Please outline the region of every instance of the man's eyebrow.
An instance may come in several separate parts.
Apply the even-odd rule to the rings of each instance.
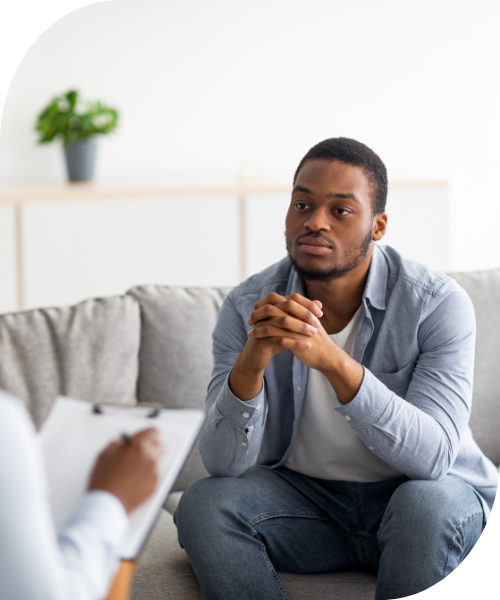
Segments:
[[[354,201],[359,204],[361,203],[354,193],[328,193],[330,194],[326,194],[326,197],[330,199],[336,198],[345,199],[350,199]]]
[[[326,194],[326,198],[331,199],[350,199],[359,204],[361,203],[354,193],[332,193],[334,192]],[[301,192],[309,195],[314,196],[314,192],[307,188],[299,185],[297,185],[292,189],[292,194],[296,192]]]
[[[296,192],[301,192],[310,195],[314,195],[313,192],[309,189],[299,185],[297,185],[293,188],[292,193],[292,194]]]

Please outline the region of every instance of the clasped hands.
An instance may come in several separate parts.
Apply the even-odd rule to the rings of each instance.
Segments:
[[[248,321],[251,328],[248,334],[248,339],[231,372],[229,380],[229,386],[235,396],[243,401],[252,399],[262,390],[264,372],[276,355],[285,349],[291,350],[296,357],[307,366],[324,374],[334,389],[340,402],[346,404],[354,399],[362,383],[364,376],[364,368],[332,341],[319,320],[323,316],[321,302],[309,300],[297,293],[286,297],[273,292],[268,295],[257,303]]]
[[[262,363],[261,368],[265,368],[276,354],[285,349],[291,350],[296,357],[309,367],[321,371],[328,369],[328,360],[338,347],[330,338],[321,324],[320,319],[323,315],[321,302],[310,300],[297,293],[286,297],[273,292],[268,295],[256,304],[248,322],[252,327],[248,333],[249,341],[256,356],[260,358]]]

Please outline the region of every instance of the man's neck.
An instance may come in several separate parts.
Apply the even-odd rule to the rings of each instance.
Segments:
[[[315,281],[305,281],[306,296],[312,300],[319,300],[322,304],[323,315],[321,322],[328,334],[333,334],[342,331],[351,320],[361,304],[366,283],[372,254],[371,252],[360,265],[342,277],[327,282]]]

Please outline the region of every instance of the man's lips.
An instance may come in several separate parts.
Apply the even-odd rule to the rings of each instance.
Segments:
[[[308,254],[319,255],[323,255],[331,252],[332,248],[328,242],[321,238],[317,238],[305,237],[300,240],[298,245],[302,251]]]

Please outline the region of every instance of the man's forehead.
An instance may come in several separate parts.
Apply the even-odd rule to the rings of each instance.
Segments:
[[[338,161],[330,161],[323,159],[312,159],[305,163],[299,172],[292,193],[297,192],[305,193],[312,196],[318,194],[328,198],[350,198],[356,200],[363,194],[371,195],[371,186],[363,168]]]
[[[360,202],[356,195],[351,192],[328,192],[325,194],[320,194],[324,197],[328,199],[350,199],[360,204]],[[297,193],[302,193],[307,195],[314,196],[318,193],[313,190],[298,184],[296,184],[292,190],[292,194]]]

